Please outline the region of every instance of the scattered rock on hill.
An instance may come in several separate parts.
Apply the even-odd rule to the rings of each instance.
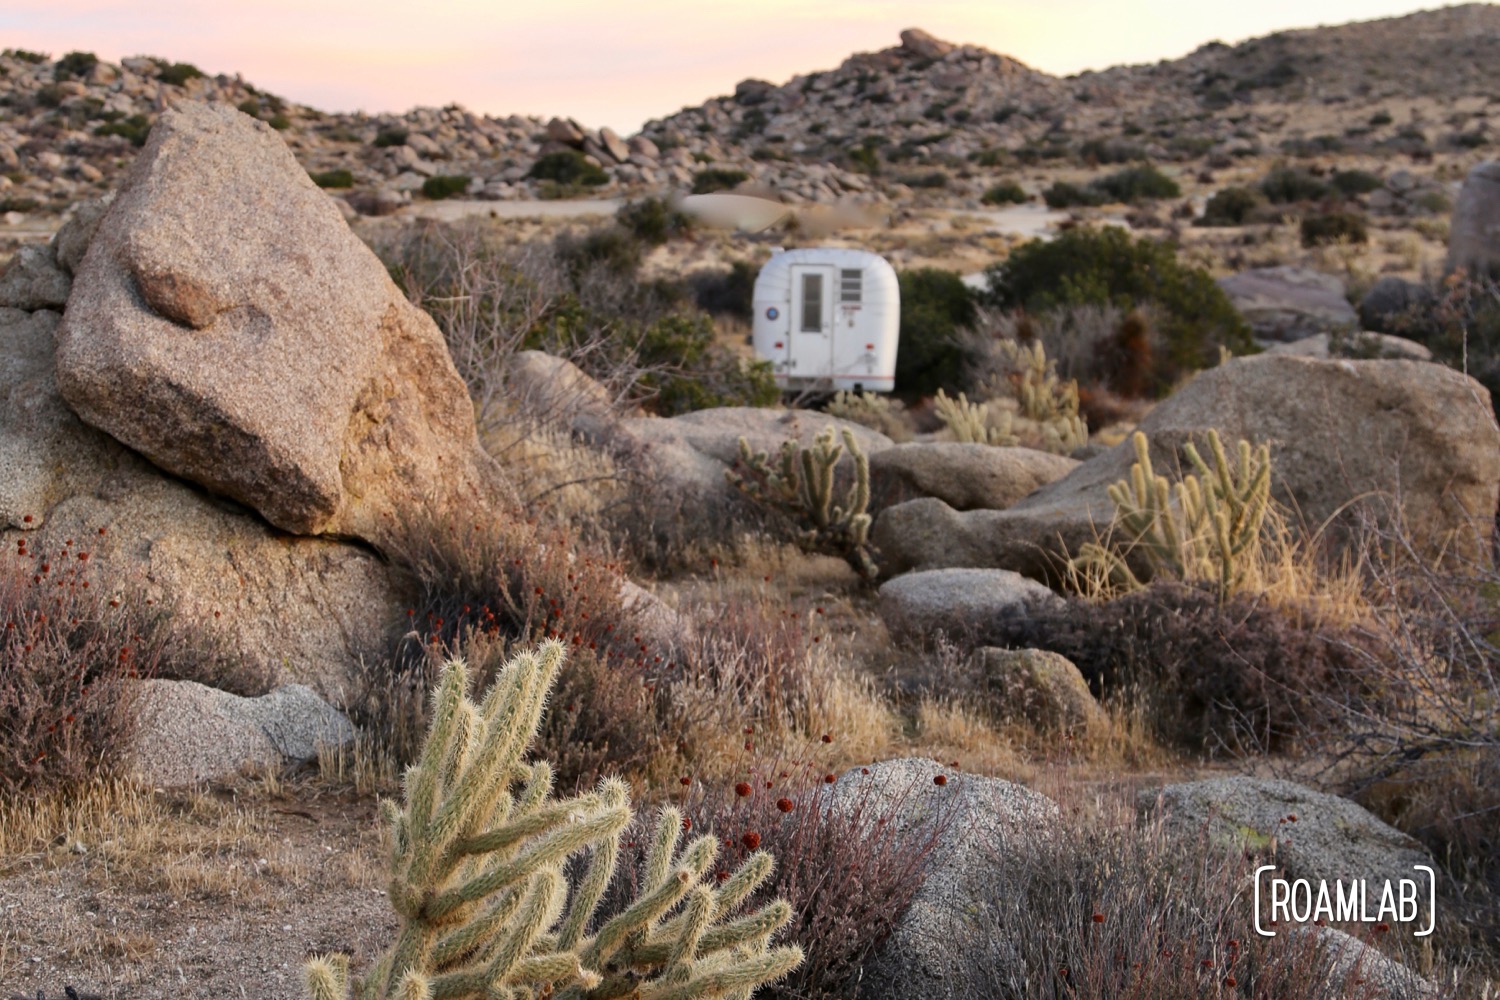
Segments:
[[[375,255],[352,232],[270,127],[230,108],[185,104],[164,114],[103,220],[78,271],[59,339],[56,376],[63,395],[82,418],[140,452],[167,471],[248,505],[280,528],[294,533],[352,535],[382,547],[398,536],[400,516],[431,501],[445,509],[490,507],[503,492],[497,467],[478,447],[471,403],[434,322],[402,296]]]

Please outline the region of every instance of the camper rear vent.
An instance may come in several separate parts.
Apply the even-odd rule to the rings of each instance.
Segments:
[[[862,286],[862,271],[858,269],[840,269],[840,304],[857,304],[861,302]]]

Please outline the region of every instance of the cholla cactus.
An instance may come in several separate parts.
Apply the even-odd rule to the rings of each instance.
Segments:
[[[1137,457],[1129,477],[1109,487],[1108,493],[1116,508],[1114,530],[1120,532],[1129,547],[1142,553],[1155,572],[1168,572],[1183,580],[1213,580],[1222,600],[1242,586],[1270,506],[1270,458],[1268,445],[1253,448],[1247,441],[1238,442],[1238,463],[1231,465],[1217,431],[1209,430],[1208,440],[1215,465],[1211,469],[1190,441],[1183,450],[1197,474],[1189,474],[1173,487],[1151,467],[1147,437],[1139,431],[1132,438]],[[1085,546],[1074,568],[1101,568],[1118,585],[1131,589],[1142,586],[1120,555],[1096,545]]]
[[[810,449],[803,449],[795,438],[783,442],[774,464],[767,453],[754,451],[743,436],[738,440],[739,456],[736,467],[725,472],[729,482],[754,499],[776,508],[808,526],[798,534],[798,542],[805,550],[831,553],[846,559],[867,580],[879,575],[867,537],[873,519],[867,512],[870,495],[868,458],[859,447],[850,429],[842,429],[843,446],[835,443],[835,428],[831,425],[818,434]],[[836,467],[846,447],[854,463],[854,477],[841,503],[834,503]]]
[[[479,704],[468,699],[468,673],[461,660],[448,663],[435,694],[432,724],[418,761],[406,773],[404,801],[381,803],[390,831],[392,877],[388,895],[402,922],[397,940],[360,981],[351,983],[346,957],[315,958],[306,965],[307,992],[312,1000],[359,1000],[486,1000],[546,997],[592,1000],[628,996],[656,1000],[726,995],[748,997],[755,986],[779,977],[798,965],[803,955],[797,947],[769,948],[769,939],[791,916],[783,899],[737,917],[739,906],[771,873],[771,856],[756,851],[717,889],[704,882],[719,851],[715,837],[700,837],[679,851],[683,817],[670,807],[660,812],[640,894],[633,906],[589,932],[598,906],[614,873],[622,832],[631,817],[626,784],[607,778],[591,793],[559,801],[551,798],[552,771],[546,763],[522,763],[565,653],[556,640],[509,661]],[[562,866],[567,859],[587,850],[589,863],[571,894]]]
[[[912,428],[906,419],[904,404],[897,400],[867,392],[856,393],[847,391],[839,391],[823,410],[829,415],[873,429],[898,442],[910,441],[913,436]]]
[[[959,443],[975,443],[1009,447],[1017,445],[1020,441],[1012,432],[1011,413],[1002,409],[993,412],[986,403],[971,403],[961,391],[956,401],[948,396],[940,388],[934,401],[937,414]]]

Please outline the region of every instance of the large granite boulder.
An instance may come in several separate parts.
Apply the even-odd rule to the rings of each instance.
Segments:
[[[879,588],[879,612],[892,636],[919,642],[932,640],[940,633],[957,640],[995,626],[997,619],[1028,616],[1036,607],[1060,605],[1061,599],[1045,586],[1012,571],[997,569],[952,568],[916,572],[894,577]]]
[[[1500,439],[1487,390],[1473,379],[1438,364],[1394,360],[1321,360],[1294,356],[1263,355],[1233,360],[1201,374],[1156,407],[1140,425],[1150,442],[1153,465],[1164,476],[1187,466],[1182,447],[1216,427],[1228,443],[1240,439],[1271,444],[1274,495],[1311,531],[1328,523],[1334,540],[1362,513],[1388,526],[1400,513],[1417,543],[1430,553],[1450,551],[1474,556],[1487,552],[1500,488]],[[1127,477],[1136,456],[1127,440],[1004,511],[956,511],[937,499],[920,499],[886,509],[878,516],[872,534],[886,572],[953,567],[1009,568],[1035,578],[1056,580],[1067,557],[1106,534],[1114,513],[1107,486]]]
[[[1354,802],[1285,780],[1236,776],[1173,785],[1140,793],[1141,808],[1162,812],[1168,831],[1191,839],[1206,829],[1211,840],[1230,850],[1271,851],[1288,878],[1315,880],[1365,879],[1379,881],[1427,877],[1413,871],[1413,865],[1432,865],[1432,858],[1415,840],[1386,824]]]
[[[272,128],[231,108],[186,103],[164,113],[104,216],[77,272],[57,344],[57,384],[74,412],[167,471],[251,507],[276,526],[295,534],[353,536],[383,547],[399,536],[401,515],[421,507],[487,509],[504,491],[497,468],[477,444],[472,405],[434,322],[402,296],[375,255],[356,237]]]
[[[1249,270],[1219,279],[1218,284],[1250,325],[1256,337],[1262,340],[1288,342],[1300,340],[1321,333],[1357,327],[1358,317],[1345,296],[1344,284],[1339,278],[1304,268],[1283,265]]]
[[[0,310],[0,547],[14,548],[23,537],[33,552],[61,550],[67,541],[85,541],[100,574],[140,586],[144,595],[205,634],[228,661],[245,663],[248,675],[310,684],[324,696],[341,703],[358,689],[361,664],[378,662],[386,653],[389,632],[404,622],[411,585],[366,546],[325,539],[291,537],[273,529],[253,512],[166,474],[101,431],[83,424],[61,399],[53,370],[58,313]]]
[[[1472,275],[1491,275],[1500,277],[1500,161],[1486,161],[1472,168],[1465,179],[1451,217],[1447,264],[1449,271],[1462,267]]]
[[[925,879],[874,960],[862,969],[861,996],[876,1000],[898,996],[974,1000],[995,996],[993,986],[1002,979],[1025,978],[1009,941],[993,932],[1006,918],[995,912],[998,878],[1012,855],[1025,850],[1054,830],[1061,817],[1057,805],[1044,796],[1007,781],[966,774],[924,759],[897,759],[852,770],[840,777],[824,801],[828,809],[895,825],[897,835],[933,842],[925,863]]]
[[[1062,478],[1080,464],[1071,458],[1033,449],[950,442],[898,444],[870,455],[871,510],[877,510],[918,497],[936,497],[956,510],[1005,509],[1042,486]]]

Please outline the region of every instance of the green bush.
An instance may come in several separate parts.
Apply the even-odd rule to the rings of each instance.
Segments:
[[[355,179],[348,169],[334,169],[315,173],[310,172],[310,177],[319,188],[352,188]]]
[[[421,188],[423,196],[433,200],[441,200],[466,193],[471,182],[471,177],[467,175],[436,175],[426,179]]]
[[[378,148],[384,148],[405,145],[409,136],[409,130],[403,127],[395,126],[380,128],[372,144]]]
[[[735,316],[749,322],[753,317],[753,302],[754,286],[760,270],[754,265],[742,259],[732,262],[729,271],[703,270],[689,277],[689,284],[699,307],[712,314]]]
[[[583,153],[575,150],[560,150],[543,155],[533,165],[526,176],[539,180],[550,181],[563,185],[599,186],[608,183],[608,176],[601,168],[587,159]]]
[[[280,113],[276,113],[266,120],[267,124],[272,128],[279,131],[285,130],[291,126],[291,120],[285,115]]]
[[[1382,182],[1379,177],[1367,171],[1359,170],[1337,171],[1331,179],[1332,187],[1342,195],[1350,197],[1371,192],[1382,187]]]
[[[138,147],[143,146],[149,134],[152,124],[145,115],[137,114],[121,120],[103,124],[94,129],[94,134],[101,137],[112,136],[121,136],[130,140],[132,144]]]
[[[691,219],[683,213],[676,210],[667,199],[656,197],[647,197],[642,199],[628,202],[616,212],[616,222],[637,240],[649,246],[661,246],[673,237],[684,234],[691,229]]]
[[[54,66],[53,75],[54,80],[59,82],[85,76],[100,62],[93,52],[72,51],[60,58]]]
[[[1267,199],[1274,204],[1283,204],[1319,200],[1329,196],[1331,188],[1306,170],[1277,165],[1261,180],[1260,189]]]
[[[905,175],[899,181],[912,189],[933,189],[944,188],[948,185],[949,179],[948,175],[942,170],[936,170],[921,174]]]
[[[982,197],[982,203],[989,205],[1021,204],[1030,200],[1029,196],[1019,184],[1013,181],[1007,181],[995,185],[989,188]]]
[[[1250,188],[1232,186],[1217,191],[1207,201],[1203,215],[1195,224],[1206,227],[1219,226],[1242,226],[1249,218],[1254,210],[1262,204],[1263,198]]]
[[[1103,204],[1105,200],[1104,195],[1091,186],[1083,186],[1058,180],[1043,192],[1043,199],[1049,208],[1060,209],[1078,206],[1095,206]]]
[[[1389,112],[1385,111],[1380,111],[1372,115],[1368,122],[1372,126],[1377,127],[1392,124],[1393,118]]]
[[[908,395],[930,395],[942,388],[956,390],[970,361],[958,333],[976,320],[976,305],[973,295],[957,273],[937,268],[922,268],[899,272],[900,308],[899,349],[897,353],[896,384],[898,391]]]
[[[1350,212],[1332,211],[1304,216],[1301,221],[1301,243],[1306,248],[1346,241],[1350,243],[1362,244],[1368,242],[1368,233],[1363,216]]]
[[[1108,196],[1109,200],[1133,204],[1143,200],[1177,197],[1181,194],[1180,186],[1150,164],[1125,168],[1094,181],[1092,187]]]
[[[6,48],[0,55],[35,65],[45,62],[51,57],[46,53],[26,49]]]
[[[716,345],[713,321],[708,316],[673,313],[662,317],[645,329],[638,346],[638,360],[643,366],[654,369],[642,381],[645,388],[656,391],[655,410],[664,417],[701,409],[736,405],[767,406],[780,400],[780,389],[776,386],[770,362],[745,362]]]
[[[702,194],[733,189],[750,178],[749,174],[740,170],[720,168],[709,168],[695,174],[692,187],[692,194]]]
[[[1118,227],[1107,226],[1098,229],[1074,228],[1049,241],[1033,240],[1013,250],[1008,259],[988,269],[989,291],[983,296],[988,303],[1002,309],[1022,308],[1033,314],[1079,306],[1111,306],[1127,311],[1149,305],[1159,317],[1157,327],[1166,343],[1166,357],[1157,370],[1154,391],[1165,391],[1180,374],[1216,363],[1221,346],[1239,355],[1256,351],[1247,325],[1206,270],[1181,264],[1171,244],[1146,238],[1137,240]]]
[[[206,76],[199,68],[190,63],[179,62],[163,66],[159,73],[159,78],[162,82],[182,87],[189,80]]]
[[[259,117],[261,110],[260,102],[254,98],[248,98],[237,105],[237,110],[247,115],[254,117]]]

